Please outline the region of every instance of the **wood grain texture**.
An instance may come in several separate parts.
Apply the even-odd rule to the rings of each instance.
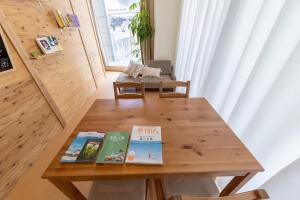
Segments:
[[[105,76],[104,68],[104,64],[101,53],[98,51],[100,50],[98,45],[99,45],[95,32],[92,19],[90,15],[89,5],[87,0],[70,0],[70,2],[74,11],[78,16],[80,20],[81,28],[79,29],[83,45],[86,52],[87,57],[96,82],[97,86],[99,86],[101,78]]]
[[[242,176],[237,176],[232,179],[229,183],[222,191],[220,194],[220,196],[226,196],[234,194],[248,182],[256,173],[252,172],[250,172]]]
[[[0,21],[1,29],[0,33],[3,35],[5,33],[8,38],[21,59],[26,68],[30,73],[35,82],[39,88],[45,99],[48,103],[51,108],[63,127],[65,127],[66,122],[57,106],[52,97],[49,93],[47,89],[38,75],[37,71],[36,70],[29,61],[27,53],[24,50],[16,35],[10,26],[5,17],[3,12],[0,9]],[[3,28],[4,31],[2,31]]]
[[[85,99],[93,94],[96,89],[93,76],[78,29],[58,29],[56,22],[53,15],[53,9],[59,9],[65,13],[73,13],[70,2],[67,0],[40,0],[41,4],[36,1],[23,1],[20,5],[20,1],[17,0],[13,1],[4,1],[4,12],[8,20],[11,24],[16,34],[20,39],[26,52],[30,53],[35,50],[39,50],[34,40],[37,36],[50,35],[56,36],[63,48],[62,54],[51,58],[31,61],[38,73],[40,78],[46,86],[49,92],[56,103],[66,121],[70,120],[74,111],[84,103]],[[83,27],[82,31],[87,31],[87,34],[93,34],[93,31],[85,30]],[[80,10],[83,12],[88,16],[88,10]],[[101,65],[97,66],[101,69]],[[80,22],[83,23],[79,17]],[[100,75],[98,78],[101,79]]]
[[[199,98],[193,99],[138,99],[130,100],[126,99],[112,100],[96,100],[95,102],[56,156],[43,175],[43,178],[53,179],[57,179],[65,181],[81,181],[94,180],[117,179],[146,178],[144,179],[158,179],[165,176],[176,175],[228,176],[244,176],[251,172],[264,171],[259,163],[212,108],[205,99]],[[76,136],[78,132],[93,130],[110,131],[119,130],[131,132],[132,125],[157,125],[162,127],[163,155],[163,160],[164,164],[160,166],[140,165],[101,165],[93,163],[71,163],[65,164],[60,162],[61,157]]]
[[[86,200],[86,199],[78,189],[74,186],[72,182],[64,181],[62,181],[54,179],[55,180],[49,180],[58,188],[67,196],[72,200]]]
[[[0,75],[0,152],[0,200],[10,191],[16,183],[19,177],[23,175],[28,168],[32,166],[33,162],[37,159],[40,153],[57,132],[62,131],[62,127],[37,86],[31,75],[27,70],[20,58],[5,34],[2,34],[3,38],[7,41],[7,46],[15,69],[6,73]]]
[[[10,33],[14,34],[13,42],[22,53],[17,52],[7,36],[4,38],[8,43],[7,47],[15,69],[0,75],[0,148],[1,152],[0,157],[0,200],[8,193],[18,180],[34,162],[48,143],[52,139],[63,130],[53,111],[45,99],[36,83],[42,85],[49,95],[49,96],[56,105],[66,123],[69,124],[73,117],[86,101],[96,90],[92,72],[88,60],[78,29],[59,30],[52,11],[58,9],[66,13],[73,13],[69,0],[41,0],[37,1],[29,0],[2,0],[0,3],[0,8],[4,14],[6,20],[10,27]],[[30,59],[30,52],[39,50],[34,38],[46,35],[52,35],[57,37],[64,50],[59,54],[35,60]],[[79,21],[81,16],[85,19],[89,16],[88,9],[81,9],[76,11],[79,16]],[[81,31],[90,39],[96,40],[88,35],[94,34],[92,28],[85,28]],[[90,47],[91,41],[85,45],[86,49],[95,49],[94,45]],[[89,60],[96,59],[100,60],[99,55],[94,54]],[[27,71],[24,61],[31,66],[31,70]],[[103,67],[100,62],[98,66],[99,74]],[[94,76],[99,80],[104,76]],[[86,27],[91,26],[88,23]]]
[[[106,71],[105,68],[105,64],[103,52],[101,48],[101,44],[99,40],[100,40],[99,35],[97,31],[95,19],[94,13],[93,12],[91,0],[86,0],[87,8],[88,6],[89,15],[93,30],[96,41],[96,44],[101,63],[102,67],[102,72],[105,78],[107,77],[105,71]]]
[[[155,188],[156,194],[156,199],[159,200],[164,200],[164,193],[161,179],[154,179]]]

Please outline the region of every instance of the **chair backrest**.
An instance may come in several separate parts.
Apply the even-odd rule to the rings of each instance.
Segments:
[[[160,82],[159,93],[160,98],[188,98],[189,96],[190,85],[190,81],[185,82],[179,81],[173,81],[163,82],[164,81]],[[185,93],[178,93],[174,90],[176,90],[177,87],[185,87],[186,89]],[[173,89],[174,91],[175,92],[164,92],[164,89],[167,89],[165,88],[169,89]]]
[[[134,82],[123,82],[125,83],[117,82],[113,82],[114,92],[115,98],[118,99],[122,99],[139,98],[144,98],[145,94],[145,87],[143,82],[136,83]],[[126,92],[122,92],[122,89],[130,89],[128,88],[132,88],[136,90],[132,93]]]
[[[196,197],[178,196],[174,196],[169,199],[172,200],[265,200],[270,199],[269,196],[266,191],[262,189],[257,189],[259,190],[255,190],[248,192],[242,193],[234,195],[221,197]]]

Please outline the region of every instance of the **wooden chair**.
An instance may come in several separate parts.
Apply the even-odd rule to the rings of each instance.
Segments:
[[[167,176],[161,179],[162,188],[164,192],[164,198],[167,199],[171,198],[173,196],[179,195],[186,196],[201,197],[203,196],[208,197],[212,197],[219,196],[219,189],[216,183],[213,178],[209,177],[204,177],[199,175],[196,175],[192,176]]]
[[[255,190],[248,192],[242,193],[234,195],[221,197],[193,197],[181,196],[179,195],[171,197],[170,200],[263,200],[270,199],[268,195],[265,190],[261,189],[257,189],[259,190]]]
[[[189,96],[190,85],[190,81],[184,82],[180,81],[176,81],[162,82],[161,80],[159,90],[159,94],[160,98],[188,98]],[[176,88],[179,87],[185,87],[186,89],[185,93],[180,93],[176,92]],[[166,88],[175,90],[173,91],[175,92],[164,92],[165,87]]]
[[[118,99],[123,99],[140,98],[144,98],[145,94],[145,87],[143,82],[138,83],[134,82],[123,82],[125,83],[117,82],[113,82],[114,92],[115,98]],[[133,88],[136,90],[132,93],[124,92],[122,92],[122,89],[131,89],[129,88]]]

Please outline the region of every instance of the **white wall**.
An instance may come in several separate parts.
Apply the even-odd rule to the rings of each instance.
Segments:
[[[171,60],[173,65],[175,64],[175,58],[177,38],[178,30],[178,26],[180,18],[181,6],[181,0],[154,0],[155,24],[154,50],[154,59],[167,59]]]

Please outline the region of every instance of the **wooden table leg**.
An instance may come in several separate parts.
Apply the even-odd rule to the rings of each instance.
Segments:
[[[157,200],[164,200],[165,198],[163,189],[161,179],[154,179],[154,180],[156,195]]]
[[[225,188],[221,191],[220,196],[220,197],[224,196],[228,196],[234,194],[243,186],[257,173],[255,172],[250,172],[243,176],[237,176],[232,179]]]
[[[86,200],[86,197],[74,186],[72,182],[68,181],[63,181],[55,179],[48,180],[53,183],[57,188],[72,200]]]
[[[151,199],[149,197],[150,189],[151,185],[150,187],[151,183],[151,180],[150,179],[146,179],[146,183],[145,186],[146,184],[145,191],[145,200]]]

